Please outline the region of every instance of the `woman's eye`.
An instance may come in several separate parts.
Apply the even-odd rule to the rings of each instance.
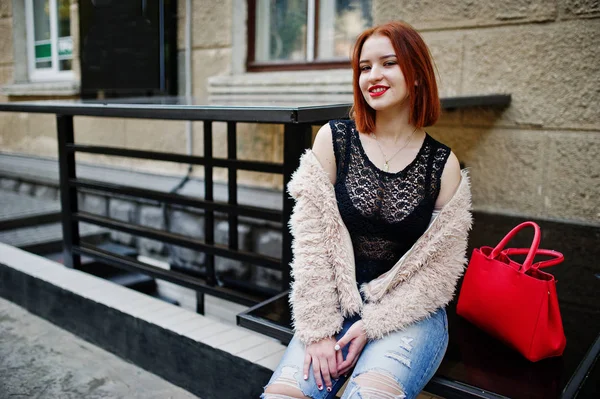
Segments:
[[[370,66],[363,66],[359,68],[361,69],[359,70],[364,71],[368,71],[370,68]]]
[[[384,66],[392,66],[397,64],[397,63],[393,61],[389,61],[385,63]]]

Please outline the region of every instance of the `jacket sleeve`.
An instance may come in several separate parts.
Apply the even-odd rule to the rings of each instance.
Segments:
[[[340,308],[333,267],[329,258],[327,248],[332,219],[328,214],[327,206],[317,200],[323,197],[314,191],[329,189],[330,183],[321,180],[328,178],[320,173],[309,162],[301,161],[300,167],[294,174],[287,188],[296,201],[289,225],[293,238],[292,248],[293,256],[291,267],[293,280],[290,295],[293,325],[298,338],[306,345],[337,334],[342,329],[343,317]]]
[[[403,330],[411,324],[427,317],[441,307],[445,307],[453,298],[458,280],[463,273],[467,259],[466,254],[468,235],[472,222],[470,210],[470,192],[467,185],[460,198],[451,205],[455,208],[447,210],[439,216],[432,228],[425,236],[424,245],[419,248],[419,252],[407,258],[407,264],[403,267],[418,269],[405,280],[391,287],[379,300],[365,303],[361,316],[369,339],[379,339],[394,331]]]

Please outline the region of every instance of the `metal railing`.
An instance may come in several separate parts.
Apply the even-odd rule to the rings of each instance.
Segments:
[[[215,260],[217,256],[281,271],[283,291],[289,286],[291,254],[291,237],[287,225],[294,204],[284,189],[282,195],[283,206],[281,211],[239,204],[237,193],[237,175],[239,170],[278,174],[282,175],[284,187],[298,165],[301,154],[311,145],[312,126],[329,120],[348,117],[349,104],[312,106],[279,105],[275,106],[222,106],[198,105],[175,98],[147,98],[133,101],[97,102],[70,102],[48,101],[0,104],[0,111],[48,113],[56,114],[58,139],[59,169],[64,247],[64,262],[67,267],[80,268],[82,255],[122,269],[139,272],[195,290],[198,294],[197,310],[203,313],[203,294],[208,294],[249,306],[255,305],[266,298],[256,293],[266,291],[246,281],[218,281]],[[87,116],[202,121],[204,126],[204,156],[196,156],[104,146],[79,144],[75,142],[73,116]],[[199,165],[204,168],[204,198],[198,198],[179,194],[76,177],[76,153],[85,153]],[[157,202],[167,205],[196,208],[204,212],[204,240],[86,212],[79,209],[77,192],[89,191]],[[88,243],[82,243],[79,232],[79,223],[87,223],[202,252],[206,255],[203,274],[192,274],[180,269],[167,270],[104,250]],[[237,124],[241,122],[284,125],[283,163],[275,163],[241,160],[237,156]],[[239,249],[238,226],[240,217],[247,217],[278,223],[282,226],[282,255],[280,259]],[[505,106],[510,102],[510,95],[491,95],[486,96],[443,99],[442,104],[446,109],[472,105]],[[213,122],[227,122],[227,158],[213,157]],[[215,200],[213,173],[215,167],[227,169],[228,198],[226,202]],[[228,222],[228,241],[226,245],[215,242],[215,216],[216,212],[226,215]],[[279,291],[273,291],[266,297],[277,295]]]

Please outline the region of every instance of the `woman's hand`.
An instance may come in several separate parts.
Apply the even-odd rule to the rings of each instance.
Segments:
[[[343,358],[341,351],[335,351],[334,346],[337,344],[335,338],[331,337],[311,344],[307,346],[305,351],[304,372],[304,380],[308,378],[309,367],[312,361],[313,369],[313,374],[319,390],[323,389],[323,379],[328,392],[332,389],[331,377],[337,379],[339,375],[338,370],[338,364],[342,362]]]
[[[361,319],[352,325],[341,339],[337,343],[335,348],[338,353],[341,353],[341,348],[345,347],[348,344],[350,344],[347,356],[345,360],[338,364],[338,368],[337,370],[340,375],[344,375],[350,371],[355,365],[363,349],[367,342],[367,337],[364,328],[364,322]]]

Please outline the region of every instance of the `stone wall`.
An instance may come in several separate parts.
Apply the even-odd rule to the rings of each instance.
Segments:
[[[600,195],[600,167],[595,150],[600,140],[600,119],[598,111],[600,70],[600,7],[598,1],[560,0],[454,1],[373,0],[374,22],[379,23],[391,19],[404,19],[421,31],[433,54],[438,68],[442,97],[506,92],[512,94],[512,105],[505,110],[471,109],[446,113],[435,127],[429,130],[434,136],[451,146],[461,161],[471,169],[475,209],[479,210],[600,224],[600,210],[595,199]],[[235,25],[246,21],[245,0],[227,0],[217,3],[207,0],[193,1],[192,30],[192,94],[201,99],[218,92],[231,82],[238,82],[244,94],[260,93],[260,82],[273,82],[268,72],[254,75],[240,73],[246,48]],[[184,153],[187,147],[186,122],[150,121],[122,119],[75,118],[76,140],[81,142]],[[56,157],[55,121],[52,115],[0,114],[0,147],[3,151]],[[282,126],[239,124],[238,129],[238,154],[239,158],[278,162],[282,160]],[[0,84],[10,82],[14,75],[12,36],[12,0],[0,0]],[[184,174],[187,166],[182,165],[80,154],[80,160],[166,174]],[[178,1],[178,39],[180,92],[184,94],[185,1]],[[238,178],[240,184],[282,188],[281,177],[240,171]],[[225,156],[227,147],[225,123],[215,123],[214,130],[214,156]],[[342,79],[339,71],[303,72],[303,79],[323,81]],[[193,155],[203,155],[202,123],[193,123]],[[299,76],[296,72],[279,73],[277,79],[292,82]],[[215,169],[215,181],[226,181],[226,170]],[[202,178],[202,167],[196,167],[193,175]],[[72,15],[76,16],[77,0],[72,0]],[[349,91],[337,89],[336,94],[347,96]],[[286,86],[276,88],[285,97]]]
[[[14,53],[13,49],[12,16],[12,4],[11,0],[0,0],[0,86],[7,84],[12,83],[13,79],[13,63]],[[0,93],[0,101],[6,101],[8,98]],[[2,143],[0,141],[0,147],[2,147]]]
[[[404,19],[421,31],[433,54],[440,74],[441,95],[471,95],[491,93],[511,93],[512,105],[502,112],[483,109],[472,109],[447,113],[430,132],[450,146],[471,172],[475,208],[488,211],[599,224],[600,220],[600,163],[597,156],[600,142],[600,115],[597,105],[600,100],[600,8],[598,1],[552,0],[483,2],[449,1],[374,0],[373,10],[376,24],[392,19]]]

